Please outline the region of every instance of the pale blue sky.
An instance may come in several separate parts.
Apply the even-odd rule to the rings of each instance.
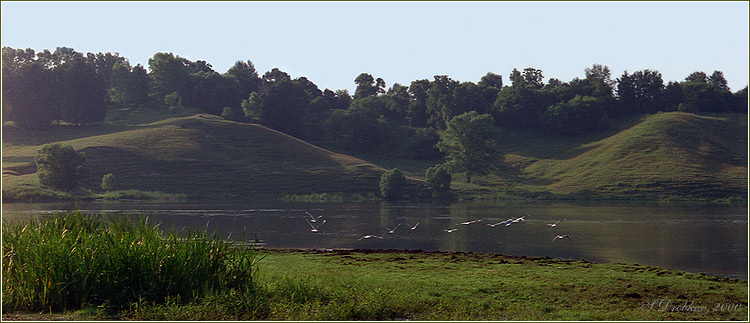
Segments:
[[[653,69],[661,72],[665,81],[682,80],[693,71],[701,70],[709,74],[714,70],[722,70],[733,92],[748,85],[748,2],[371,2],[6,2],[2,4],[2,46],[53,50],[59,46],[71,47],[82,52],[118,52],[135,64],[144,64],[157,52],[169,52],[193,60],[205,60],[223,74],[236,60],[252,60],[260,74],[277,67],[294,77],[305,76],[322,88],[354,90],[354,77],[363,72],[383,78],[389,87],[394,83],[408,84],[417,79],[432,79],[434,75],[445,74],[457,80],[477,82],[487,72],[501,74],[506,82],[511,69],[533,67],[543,70],[545,81],[551,77],[566,81],[583,76],[585,68],[597,63],[609,66],[615,79],[626,71]]]

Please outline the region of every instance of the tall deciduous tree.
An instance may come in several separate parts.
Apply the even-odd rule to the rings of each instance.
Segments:
[[[54,70],[56,76],[57,102],[62,115],[60,119],[76,124],[84,124],[103,121],[106,113],[106,84],[96,72],[94,68],[86,63],[82,57],[76,57],[68,60]]]
[[[37,174],[40,184],[57,189],[69,191],[77,187],[82,179],[88,174],[85,164],[85,157],[74,150],[72,146],[58,143],[44,145],[35,157],[35,161],[37,168]]]
[[[405,189],[406,185],[406,178],[400,170],[396,169],[391,170],[387,171],[381,175],[381,179],[379,184],[381,196],[387,200],[397,200],[401,198]]]
[[[480,114],[475,111],[471,111],[455,117],[448,122],[447,128],[437,145],[438,149],[446,154],[446,165],[454,171],[465,172],[467,184],[476,175],[486,174],[490,171],[501,157],[496,138],[497,134],[493,119],[490,115]]]
[[[182,96],[186,96],[186,92],[190,84],[190,71],[186,65],[186,61],[178,56],[176,56],[171,53],[160,53],[155,54],[148,62],[150,70],[150,76],[152,80],[153,87],[157,100],[161,101],[170,93],[176,92]]]
[[[381,78],[376,79],[371,75],[367,73],[362,73],[355,78],[354,82],[357,86],[355,90],[354,99],[358,99],[370,96],[374,96],[385,93],[385,81]]]
[[[57,119],[58,111],[55,110],[57,103],[55,89],[55,78],[52,71],[46,67],[42,62],[34,61],[25,62],[14,68],[8,67],[4,57],[3,62],[3,84],[2,89],[3,119],[14,121],[17,126],[24,128],[43,128],[49,126],[53,120]]]

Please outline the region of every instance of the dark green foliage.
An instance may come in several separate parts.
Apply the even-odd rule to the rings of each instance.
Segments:
[[[260,90],[261,80],[252,62],[249,60],[245,62],[237,61],[226,73],[226,75],[234,76],[239,84],[239,92],[240,98],[245,98],[253,92]]]
[[[606,108],[605,99],[601,99],[589,96],[578,96],[566,102],[555,104],[548,107],[546,112],[542,115],[542,122],[546,130],[555,133],[567,135],[583,134],[595,129],[601,125],[602,121],[606,116]]]
[[[174,111],[182,108],[182,98],[179,94],[178,92],[173,92],[171,93],[166,95],[164,99],[164,103],[168,106],[170,110]]]
[[[664,102],[664,85],[661,74],[657,71],[647,70],[641,71],[637,71],[630,76],[626,70],[623,75],[618,80],[617,91],[622,112],[627,113],[654,113],[659,111],[663,108]]]
[[[53,143],[42,146],[35,158],[35,162],[37,167],[37,174],[40,184],[53,188],[69,191],[77,187],[82,179],[86,177],[87,171],[85,164],[85,157],[74,150],[72,146],[58,143]]]
[[[496,121],[501,125],[532,128],[538,127],[541,115],[546,110],[547,106],[553,102],[550,92],[544,91],[532,85],[518,85],[520,86],[507,87],[500,91],[494,103],[494,110],[492,114]]]
[[[109,218],[106,224],[96,217],[73,213],[56,215],[39,221],[31,219],[29,223],[4,224],[3,245],[3,308],[12,311],[59,311],[78,310],[85,306],[101,306],[116,310],[139,304],[184,303],[205,295],[214,290],[235,290],[243,294],[251,295],[256,292],[254,258],[251,249],[231,248],[231,244],[215,236],[209,238],[205,233],[191,232],[182,235],[172,231],[165,235],[162,229],[143,218],[134,223],[125,218]]]
[[[748,113],[748,85],[746,87],[738,91],[733,94],[735,100],[733,112],[744,113]]]
[[[439,141],[440,137],[435,131],[429,128],[406,128],[409,133],[405,140],[404,151],[405,152],[404,156],[410,159],[434,159],[442,155],[436,147],[437,142]],[[404,137],[399,139],[404,140]]]
[[[467,184],[475,174],[486,174],[491,170],[501,157],[496,141],[497,131],[495,127],[493,118],[489,115],[471,111],[455,117],[449,122],[446,130],[437,145],[438,149],[446,155],[446,165],[452,170],[460,172],[466,172]]]
[[[58,120],[62,120],[79,125],[102,121],[106,114],[105,101],[107,96],[106,83],[101,77],[97,75],[95,69],[91,66],[87,65],[83,59],[79,58],[68,61],[53,70],[57,79],[55,85],[57,93],[56,98],[60,115]]]
[[[400,170],[396,169],[391,169],[393,170],[386,171],[381,177],[379,186],[382,197],[387,200],[400,200],[406,187],[406,178]]]
[[[252,92],[247,99],[243,100],[241,104],[245,118],[251,122],[258,122],[262,119],[263,113],[263,99],[261,95],[257,92]]]
[[[386,139],[385,132],[387,128],[387,124],[385,120],[380,118],[378,113],[383,107],[383,101],[376,97],[367,97],[362,99],[358,99],[353,101],[350,109],[344,110],[336,110],[332,111],[326,122],[326,136],[329,142],[334,145],[348,150],[360,152],[377,152]]]
[[[54,88],[55,80],[52,71],[44,67],[42,63],[33,61],[22,65],[15,69],[7,69],[4,57],[2,94],[3,108],[3,119],[14,121],[17,126],[25,128],[41,128],[49,126],[52,121],[58,118],[59,111],[55,110],[56,104]]]
[[[131,68],[129,63],[127,61],[116,63],[111,71],[109,81],[110,86],[108,92],[110,100],[115,103],[123,105],[139,105],[145,103],[149,97],[149,79],[146,70],[140,65]]]
[[[190,83],[190,72],[187,65],[187,60],[169,53],[156,53],[148,62],[150,70],[149,76],[151,77],[154,93],[156,96],[157,100],[162,100],[168,95],[175,92],[183,96]]]
[[[102,189],[108,191],[112,191],[116,189],[117,187],[117,182],[115,177],[112,173],[108,173],[102,177],[101,186]]]
[[[450,78],[446,75],[436,75],[428,88],[426,100],[426,112],[428,116],[427,124],[437,129],[445,129],[447,122],[457,115],[464,113],[464,107],[459,104],[454,95],[454,92],[458,86],[459,82]]]
[[[362,73],[355,78],[354,82],[357,86],[356,91],[355,89],[354,99],[359,99],[371,96],[376,96],[379,94],[385,93],[385,81],[381,78],[376,79],[371,75],[367,73]]]
[[[450,186],[452,178],[450,174],[447,170],[443,165],[438,165],[428,168],[426,171],[425,176],[427,183],[428,188],[432,195],[434,199],[442,200],[446,200],[450,198]]]

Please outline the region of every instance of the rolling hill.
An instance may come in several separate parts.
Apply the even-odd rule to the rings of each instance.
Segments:
[[[61,141],[86,154],[91,174],[82,186],[98,193],[102,175],[113,173],[118,180],[119,189],[133,189],[207,198],[276,198],[281,196],[329,193],[367,196],[377,194],[379,180],[384,168],[361,159],[329,151],[261,125],[232,122],[213,115],[198,114],[139,124],[111,122],[87,128],[74,128],[28,133],[13,128],[3,129],[3,201],[55,198],[59,193],[38,186],[33,158],[43,143]],[[504,129],[499,140],[506,154],[496,173],[479,177],[471,184],[462,183],[461,174],[455,174],[452,188],[459,197],[516,197],[580,199],[706,199],[747,198],[748,168],[747,114],[700,115],[672,112],[618,120],[619,128],[606,133],[572,137],[557,137],[529,131]],[[425,192],[420,178],[426,168],[440,162],[397,161],[377,161],[389,168],[399,167],[410,177],[410,196],[416,196]]]
[[[582,195],[603,198],[660,198],[667,197],[690,198],[708,198],[745,197],[747,193],[748,170],[747,139],[747,115],[702,116],[688,113],[672,112],[648,116],[641,122],[612,136],[576,147],[577,154],[566,158],[550,158],[538,161],[525,168],[524,172],[527,177],[547,181],[545,188],[553,194],[566,195]]]
[[[96,191],[104,174],[113,173],[117,179],[119,188],[184,194],[197,197],[262,198],[285,195],[336,192],[377,193],[380,176],[384,169],[356,158],[334,153],[260,125],[231,122],[215,116],[198,114],[190,117],[173,118],[126,130],[63,141],[86,154],[91,174],[82,186]],[[6,186],[32,185],[36,179],[33,158],[41,144],[4,148],[3,180]],[[4,196],[10,195],[4,188]]]

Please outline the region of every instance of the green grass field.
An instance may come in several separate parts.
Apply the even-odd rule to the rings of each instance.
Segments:
[[[195,198],[248,199],[312,196],[320,195],[372,197],[378,195],[379,176],[387,169],[400,168],[410,179],[412,196],[419,195],[425,169],[444,161],[385,160],[356,157],[330,151],[262,126],[228,121],[216,116],[186,113],[177,116],[147,109],[133,110],[111,110],[103,124],[81,127],[59,127],[44,131],[24,131],[8,125],[3,127],[3,198],[7,201],[49,200],[71,198],[68,194],[40,187],[37,183],[33,159],[38,149],[45,143],[62,141],[87,154],[91,173],[79,195],[101,195],[100,182],[103,175],[113,173],[118,179],[118,190],[151,192],[142,196],[171,196]],[[489,175],[476,177],[472,183],[466,183],[462,173],[454,174],[452,188],[456,196],[486,199],[550,198],[573,199],[628,199],[745,200],[747,193],[747,114],[700,115],[672,112],[645,116],[631,116],[618,121],[611,131],[582,136],[558,137],[517,129],[502,129],[499,140],[506,157],[496,163],[497,169]]]

